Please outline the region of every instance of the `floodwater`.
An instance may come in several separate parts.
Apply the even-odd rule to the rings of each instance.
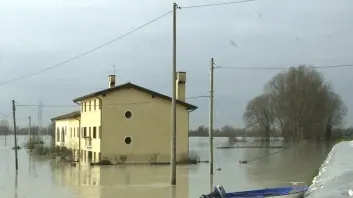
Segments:
[[[12,136],[7,136],[5,146],[5,137],[0,135],[0,196],[6,198],[63,198],[115,198],[119,197],[126,198],[135,198],[139,197],[150,198],[178,198],[197,197],[210,191],[210,186],[222,184],[226,190],[234,191],[277,186],[292,185],[288,182],[307,182],[311,181],[317,170],[326,157],[329,147],[319,144],[302,144],[247,164],[239,164],[239,160],[248,160],[281,150],[279,149],[250,148],[246,149],[214,149],[215,171],[213,178],[209,176],[209,164],[185,165],[177,166],[177,186],[172,188],[169,184],[170,166],[99,166],[91,167],[87,165],[74,166],[41,156],[30,156],[25,149],[18,150],[18,158],[19,170],[16,178],[15,169],[15,151],[11,149],[14,145]],[[190,151],[195,152],[200,156],[201,160],[208,160],[208,138],[192,138],[190,140]],[[227,145],[227,138],[215,138],[215,146],[222,146]],[[27,136],[18,136],[19,145],[26,140]]]

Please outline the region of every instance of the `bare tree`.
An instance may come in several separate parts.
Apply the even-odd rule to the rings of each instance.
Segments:
[[[341,124],[346,114],[347,110],[339,96],[333,92],[329,83],[325,81],[321,73],[312,68],[305,65],[300,65],[278,74],[274,77],[265,85],[264,94],[255,98],[249,102],[244,115],[244,119],[248,127],[258,128],[265,132],[268,137],[272,125],[272,129],[280,130],[283,138],[299,141],[303,139],[319,139],[325,136],[327,137],[331,135],[332,128],[337,125]]]
[[[258,130],[263,138],[269,140],[272,135],[273,130],[274,116],[271,105],[271,98],[269,94],[264,94],[259,96],[258,96],[248,102],[243,118],[246,123],[246,127],[250,127],[256,131]]]
[[[339,127],[343,122],[348,110],[340,96],[335,93],[331,92],[329,92],[326,99],[327,100],[326,107],[326,114],[325,137],[326,139],[330,139],[332,135],[332,129],[335,127]]]
[[[0,135],[6,135],[10,134],[10,130],[9,121],[7,120],[1,120],[0,123]]]

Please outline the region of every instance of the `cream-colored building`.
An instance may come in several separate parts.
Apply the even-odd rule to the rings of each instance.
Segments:
[[[81,150],[81,159],[96,162],[103,159],[107,159],[115,163],[122,162],[146,163],[147,162],[170,162],[171,130],[171,98],[167,96],[134,84],[130,83],[115,86],[115,75],[109,76],[109,88],[101,91],[95,92],[72,100],[80,106],[80,110],[51,119],[55,122],[56,132],[55,141],[57,146],[64,146],[73,149],[78,157],[79,150]],[[189,132],[189,113],[198,107],[185,102],[185,92],[186,72],[177,72],[177,133],[176,137],[177,141],[177,162],[188,157],[189,147],[188,130]]]

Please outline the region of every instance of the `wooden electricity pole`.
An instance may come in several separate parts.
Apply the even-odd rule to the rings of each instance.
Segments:
[[[171,145],[171,185],[176,185],[176,13],[177,5],[175,2],[173,5],[173,57],[172,78],[172,119],[171,126],[172,124],[171,131],[171,138],[172,136]]]
[[[18,170],[18,162],[17,149],[18,151],[17,144],[17,135],[16,120],[15,112],[16,110],[15,106],[15,102],[16,101],[12,100],[13,114],[14,131],[14,140],[15,148],[14,146],[15,152],[15,160],[16,174]]]
[[[209,142],[210,146],[209,155],[210,160],[209,167],[210,175],[213,175],[213,163],[214,165],[213,156],[213,120],[214,114],[213,116],[214,100],[213,102],[214,96],[214,87],[213,85],[214,81],[213,77],[214,69],[214,60],[215,59],[211,58],[210,77],[210,94],[209,113]]]

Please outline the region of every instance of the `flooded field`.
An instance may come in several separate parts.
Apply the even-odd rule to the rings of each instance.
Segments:
[[[242,190],[246,189],[288,185],[290,181],[303,182],[310,181],[318,168],[326,157],[328,150],[324,145],[316,144],[309,144],[294,146],[289,149],[252,162],[248,164],[239,164],[239,160],[249,160],[281,150],[279,149],[257,148],[243,149],[215,149],[215,175],[210,179],[208,164],[203,164],[187,166],[177,166],[177,187],[169,187],[169,166],[99,166],[91,167],[87,165],[74,166],[41,156],[30,156],[25,149],[18,150],[19,168],[17,179],[15,172],[15,152],[11,149],[14,145],[12,136],[8,136],[5,143],[5,137],[0,135],[0,196],[6,198],[10,197],[25,198],[80,198],[115,198],[119,197],[128,198],[142,197],[147,198],[160,198],[164,197],[175,198],[199,197],[203,193],[210,191],[210,185],[223,184],[226,190]],[[190,151],[196,152],[203,161],[208,159],[208,138],[190,138]],[[227,145],[227,138],[215,138],[215,146],[222,146]],[[26,136],[18,136],[19,145],[26,140]]]

